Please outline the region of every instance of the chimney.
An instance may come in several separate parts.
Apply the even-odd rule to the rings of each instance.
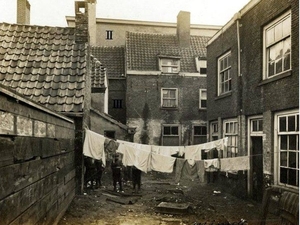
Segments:
[[[88,22],[88,29],[90,40],[89,39],[91,47],[92,46],[96,46],[96,8],[97,0],[86,0],[87,4]]]
[[[75,1],[75,41],[78,43],[84,43],[88,42],[89,38],[88,37],[88,20],[87,7],[87,3],[82,1]]]
[[[25,24],[29,25],[30,23],[30,2],[29,4],[28,0],[17,0],[17,23],[20,24]]]
[[[182,11],[180,11],[177,17],[177,37],[181,48],[186,48],[190,46],[190,12]]]

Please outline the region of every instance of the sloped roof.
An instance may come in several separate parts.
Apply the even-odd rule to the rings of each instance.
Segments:
[[[181,72],[187,72],[196,73],[195,57],[206,57],[206,44],[210,38],[206,36],[190,36],[190,48],[180,48],[178,40],[176,35],[168,34],[162,34],[140,33],[128,32],[126,38],[126,44],[127,70],[154,71],[158,70],[158,55],[171,56],[179,56],[181,60],[180,61]]]
[[[82,112],[86,85],[87,62],[90,58],[87,55],[87,45],[84,43],[75,43],[75,28],[61,27],[50,27],[0,23],[0,83],[14,89],[19,93],[58,112]],[[92,76],[92,86],[100,86],[104,84],[102,80],[98,76],[103,76],[103,72]],[[103,66],[98,63],[96,67]],[[94,63],[97,60],[93,59]]]
[[[92,55],[100,60],[103,65],[103,66],[107,68],[107,74],[108,78],[114,78],[114,77],[118,78],[122,76],[122,74],[125,74],[125,48],[123,47],[92,47],[91,50]]]

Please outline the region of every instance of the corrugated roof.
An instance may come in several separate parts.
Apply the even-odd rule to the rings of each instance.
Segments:
[[[107,68],[107,74],[108,78],[112,78],[116,77],[117,78],[122,76],[122,74],[125,74],[125,48],[123,47],[92,47],[91,50],[92,55],[99,59],[103,65],[103,66]]]
[[[87,66],[87,62],[90,58],[87,55],[87,45],[84,43],[75,43],[74,28],[34,26],[15,24],[0,23],[0,83],[14,89],[19,93],[58,112],[82,112],[83,106],[86,82]],[[105,75],[100,68],[104,67],[98,63],[96,67],[97,69],[92,78],[92,86],[104,86],[104,78],[99,78]]]
[[[206,44],[210,38],[206,36],[190,36],[190,48],[180,48],[178,40],[176,35],[168,34],[162,34],[140,33],[128,32],[126,38],[126,46],[127,68],[129,70],[152,71],[158,71],[158,55],[175,56],[180,56],[181,60],[180,61],[181,72],[187,72],[196,73],[195,57],[206,57]]]

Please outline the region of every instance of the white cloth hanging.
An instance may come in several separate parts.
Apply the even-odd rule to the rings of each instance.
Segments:
[[[106,158],[104,148],[105,139],[107,139],[104,136],[90,130],[86,129],[85,136],[85,138],[83,148],[83,155],[90,157],[94,159],[99,160],[101,159],[105,167],[106,163]]]

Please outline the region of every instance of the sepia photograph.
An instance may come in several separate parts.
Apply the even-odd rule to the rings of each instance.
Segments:
[[[299,225],[299,0],[109,0],[0,0],[0,225]]]

